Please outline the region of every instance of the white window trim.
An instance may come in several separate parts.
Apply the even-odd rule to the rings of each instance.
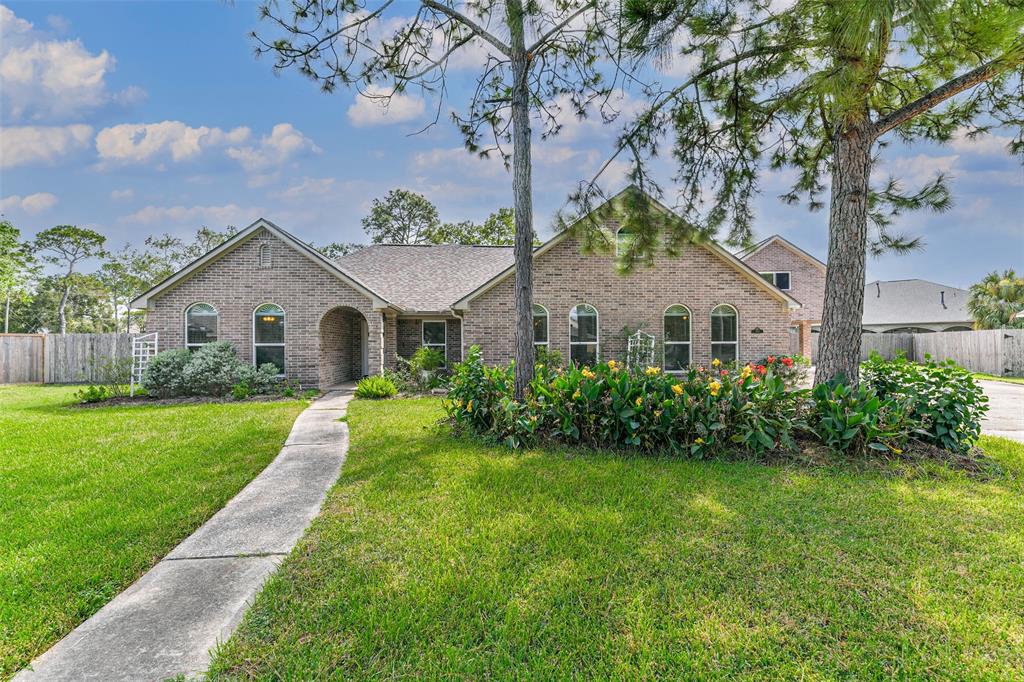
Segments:
[[[441,352],[445,359],[446,365],[448,360],[447,355],[447,319],[421,319],[421,346],[432,348],[436,348],[441,347]],[[425,337],[425,323],[437,323],[439,322],[444,324],[444,344],[427,344]]]
[[[790,291],[792,287],[792,276],[791,271],[765,271],[763,272],[759,272],[760,275],[771,275],[772,277],[771,284],[782,291]],[[790,281],[790,286],[784,289],[780,287],[776,284],[776,274],[788,274]]]
[[[578,303],[571,308],[569,314],[569,361],[572,362],[572,349],[574,345],[588,346],[595,345],[595,363],[600,363],[600,314],[598,309],[590,303]],[[571,329],[572,319],[572,314],[578,307],[584,305],[594,310],[595,317],[595,342],[572,341]]]
[[[253,308],[251,316],[252,361],[253,367],[258,369],[256,362],[256,347],[275,347],[279,346],[286,351],[288,316],[285,309],[280,305],[270,301],[259,304]],[[284,318],[285,330],[285,342],[279,343],[257,343],[255,339],[255,329],[256,315],[258,310],[267,305],[272,305],[278,308],[281,312]],[[285,377],[287,370],[287,359],[285,359],[285,371],[276,376]]]
[[[272,267],[272,252],[270,244],[267,242],[262,242],[259,247],[257,256],[258,262],[257,264],[259,269],[268,269]]]
[[[665,308],[662,315],[663,329],[663,344],[667,350],[667,346],[680,346],[685,345],[688,349],[689,364],[692,364],[693,357],[692,352],[693,316],[691,311],[688,306],[681,304],[671,304]],[[665,323],[669,309],[674,307],[681,307],[686,310],[688,318],[688,335],[691,340],[686,342],[672,341],[668,341],[667,330]],[[663,352],[662,365],[663,371],[672,374],[682,374],[686,369],[672,370],[665,368],[667,353]]]
[[[736,341],[714,341],[713,336],[713,325],[710,333],[711,343],[709,349],[711,353],[712,361],[714,358],[714,353],[713,348],[715,344],[720,345],[731,344],[735,346],[735,354],[736,362],[739,362],[740,356],[740,348],[739,344],[740,332],[740,317],[737,308],[731,304],[718,304],[713,307],[709,319],[714,316],[715,310],[725,307],[730,309],[734,312],[736,321]]]
[[[219,333],[220,329],[219,318],[219,310],[212,304],[201,301],[198,301],[191,304],[185,309],[184,320],[184,339],[186,349],[191,350],[197,349],[209,342],[190,344],[188,336],[189,316],[191,309],[198,305],[206,305],[212,307],[217,317],[217,337],[213,342],[219,341]]]
[[[543,342],[537,342],[535,338],[534,339],[533,344],[535,348],[542,346],[546,349],[550,349],[550,319],[551,319],[549,310],[544,305],[534,303],[536,304],[532,304],[544,310],[544,315],[547,322],[546,327],[547,337],[547,341]],[[536,317],[536,313],[534,312],[532,317]]]
[[[617,258],[622,256],[619,250],[619,234],[625,227],[620,226],[615,232],[614,238],[615,246],[615,254]],[[637,236],[635,232],[629,231],[627,229],[627,234],[631,235],[635,240]]]

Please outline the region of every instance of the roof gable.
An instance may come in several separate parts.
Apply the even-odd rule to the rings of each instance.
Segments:
[[[751,247],[736,254],[738,258],[745,262],[747,260],[771,245],[776,244],[784,248],[806,261],[819,268],[824,272],[826,269],[826,264],[794,244],[780,235],[774,234]]]
[[[802,307],[799,301],[769,283],[755,270],[713,240],[694,245],[706,249],[730,266],[744,275],[772,296],[787,304],[788,308],[795,309]],[[478,296],[484,293],[515,272],[514,262],[506,268],[453,304],[454,309],[463,310],[468,309],[471,301]],[[552,248],[567,238],[570,230],[563,230],[536,249],[533,254],[534,259],[540,258]],[[599,211],[616,201],[626,193],[639,190],[631,185],[619,192],[594,211]],[[661,213],[672,214],[671,210],[656,199],[647,195],[653,204]],[[586,219],[586,216],[574,222]]]
[[[316,264],[320,266],[356,290],[370,298],[375,308],[382,308],[391,305],[386,299],[370,289],[334,262],[324,256],[304,242],[285,231],[266,219],[260,218],[240,232],[174,273],[139,296],[130,303],[131,308],[144,308],[149,306],[150,300],[189,278],[193,274],[223,257],[251,239],[261,231],[265,230]]]

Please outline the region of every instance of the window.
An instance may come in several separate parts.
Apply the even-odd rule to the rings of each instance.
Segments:
[[[731,305],[720,305],[711,312],[711,319],[712,359],[717,359],[723,362],[735,362],[738,357],[738,335],[737,312]]]
[[[790,282],[791,278],[790,272],[762,272],[761,275],[764,279],[775,286],[779,289],[785,291],[789,290],[792,287]]]
[[[258,253],[258,266],[261,268],[270,268],[272,265],[272,258],[271,249],[270,244],[264,243],[260,245]]]
[[[211,305],[203,303],[195,303],[186,310],[186,347],[190,350],[195,350],[205,344],[217,341],[218,321],[218,314],[215,308]]]
[[[586,304],[581,304],[574,307],[570,313],[570,360],[577,365],[595,364],[598,360],[598,345],[599,341],[598,322],[598,311],[593,307]]]
[[[631,248],[632,244],[636,241],[637,235],[629,230],[628,228],[620,228],[616,233],[615,243],[616,245],[616,256],[620,256],[626,253]]]
[[[542,346],[546,349],[549,343],[548,326],[549,315],[547,310],[544,306],[537,304],[533,304],[533,316],[534,344],[536,348]]]
[[[447,325],[445,320],[424,320],[422,323],[422,345],[426,347],[440,352],[446,359],[446,331]]]
[[[683,305],[672,305],[664,313],[664,356],[663,369],[667,372],[674,372],[684,370],[690,363],[690,311]]]
[[[285,373],[285,314],[282,308],[274,304],[265,304],[258,307],[254,313],[254,365],[258,367],[268,363],[276,365],[281,376]]]

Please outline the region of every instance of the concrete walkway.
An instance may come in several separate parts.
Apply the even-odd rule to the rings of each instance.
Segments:
[[[982,424],[982,432],[989,435],[999,436],[1019,441],[1024,443],[1024,385],[1003,382],[978,380],[989,400],[989,410]]]
[[[337,420],[344,416],[353,388],[335,389],[313,404],[297,418],[283,449],[273,462],[210,520],[168,554],[156,566],[16,676],[16,682],[88,680],[158,681],[179,675],[190,677],[203,674],[209,665],[209,649],[228,638],[262,585],[294,546],[321,506],[327,491],[337,479],[348,447],[348,426]]]

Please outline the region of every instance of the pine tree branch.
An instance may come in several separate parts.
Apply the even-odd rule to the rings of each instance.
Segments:
[[[569,16],[550,29],[530,46],[526,50],[527,54],[533,55],[541,49],[555,36],[573,21],[586,11],[596,6],[596,0],[590,0]]]
[[[483,39],[490,43],[503,54],[508,57],[511,57],[511,48],[466,15],[442,3],[435,0],[421,0],[422,6],[431,9],[447,16],[451,19],[459,22],[475,33]]]
[[[876,138],[929,110],[948,99],[983,82],[987,81],[1009,69],[1024,63],[1024,43],[1019,43],[1005,55],[992,60],[934,89],[930,92],[898,109],[878,119],[873,126],[873,136]]]

